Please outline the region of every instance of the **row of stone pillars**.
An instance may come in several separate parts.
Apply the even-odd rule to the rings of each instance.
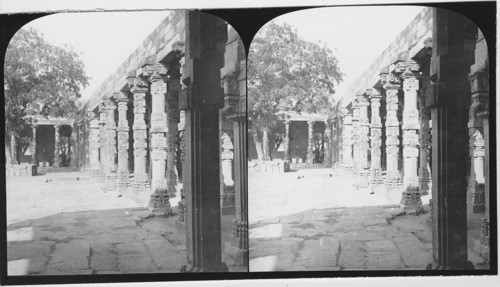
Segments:
[[[313,164],[314,158],[314,132],[314,124],[318,121],[311,120],[307,121],[308,125],[308,145],[307,152],[306,163]],[[325,156],[325,160],[329,165],[331,162],[331,140],[333,126],[333,122],[328,119],[323,121],[325,124],[325,137],[326,141]],[[291,161],[290,152],[290,125],[293,120],[286,119],[285,122],[285,135],[283,143],[284,149],[284,160],[289,162]]]
[[[236,213],[230,245],[244,258],[236,261],[247,265],[248,251],[246,156],[246,89],[242,89],[241,83],[246,84],[245,55],[243,45],[236,32],[220,19],[203,13],[185,11],[185,43],[177,42],[173,44],[172,51],[164,58],[148,57],[144,66],[128,75],[129,91],[115,93],[110,97],[104,97],[99,110],[99,119],[91,112],[90,130],[89,134],[91,171],[104,175],[105,188],[123,193],[128,189],[128,148],[134,148],[134,181],[131,185],[134,192],[144,192],[150,187],[151,193],[148,206],[154,215],[171,216],[170,198],[176,196],[177,173],[176,164],[182,163],[181,171],[183,184],[179,206],[179,217],[175,225],[186,232],[188,265],[183,267],[182,271],[222,271],[226,270],[221,258],[221,185],[232,189],[233,212]],[[227,132],[221,132],[222,138],[215,136],[219,131],[219,111],[230,125]],[[133,97],[134,116],[133,123],[127,121],[127,103]],[[149,127],[146,122],[146,94],[151,94],[151,113]],[[150,181],[146,169],[148,147],[151,161]],[[131,123],[133,131],[133,146],[129,146],[128,135]],[[118,105],[118,127],[114,121],[115,101]],[[114,163],[118,151],[117,168]],[[222,168],[216,163],[220,159]],[[115,138],[118,132],[118,144]],[[226,53],[222,48],[225,44]]]
[[[54,156],[53,167],[61,167],[60,148],[60,130],[63,124],[58,123],[53,125],[55,133],[54,140]],[[42,126],[35,123],[32,127],[32,133],[31,152],[32,156],[31,163],[37,165],[39,161],[38,160],[37,134],[38,127]],[[75,127],[72,127],[72,130],[69,143],[70,148],[72,155],[72,161],[74,160],[74,156],[76,147],[76,143],[75,136],[76,131]],[[12,136],[11,139],[11,147],[13,154],[13,160],[17,158],[17,142],[16,137]]]
[[[153,214],[168,216],[171,212],[169,197],[175,197],[177,180],[175,169],[176,150],[178,134],[177,126],[179,117],[178,94],[181,88],[178,67],[169,69],[160,63],[146,65],[137,72],[130,73],[129,80],[130,91],[133,96],[134,116],[134,121],[132,126],[134,139],[133,143],[134,155],[134,182],[130,185],[135,193],[145,192],[150,185],[151,193],[149,206]],[[91,119],[89,136],[90,148],[90,169],[93,173],[98,171],[104,178],[106,191],[118,190],[120,195],[127,191],[129,187],[129,123],[127,119],[127,113],[129,100],[126,92],[116,92],[109,97],[105,96],[99,110],[100,122],[96,119],[94,113],[90,112]],[[151,183],[147,173],[148,128],[145,121],[146,105],[146,92],[151,92],[152,108],[151,119],[149,131],[150,160],[152,160]],[[178,54],[182,49],[184,44],[178,43],[176,47]],[[118,104],[118,126],[115,121],[115,112]],[[168,72],[177,77],[167,76]]]
[[[381,72],[381,81],[385,92],[386,108],[386,117],[384,125],[380,116],[381,99],[383,91],[375,88],[369,89],[363,94],[357,95],[352,107],[352,115],[346,107],[343,112],[344,118],[342,164],[344,168],[353,169],[361,178],[361,183],[369,184],[373,188],[384,183],[382,176],[382,130],[385,126],[386,175],[385,182],[388,189],[402,189],[401,205],[406,209],[419,213],[423,210],[420,194],[428,194],[430,180],[428,163],[429,153],[429,113],[425,105],[425,93],[418,94],[420,89],[419,80],[421,74],[419,64],[414,61],[398,60],[389,67],[389,72]],[[400,89],[402,90],[404,101],[402,123],[398,118],[399,101],[398,97]],[[401,143],[403,154],[403,171],[401,175],[399,168],[399,163]],[[371,110],[371,119],[368,118],[368,110],[369,106]],[[400,127],[402,131],[402,143],[401,138]],[[422,115],[418,114],[420,109]]]

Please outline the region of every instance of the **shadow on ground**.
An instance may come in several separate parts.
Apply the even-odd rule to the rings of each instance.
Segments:
[[[426,265],[432,261],[432,244],[431,231],[427,222],[430,214],[427,212],[418,216],[406,214],[396,205],[382,205],[377,206],[313,209],[290,215],[268,218],[250,225],[250,271],[310,271],[333,270],[425,270]],[[475,265],[477,269],[489,268],[488,264],[480,257],[469,252],[469,258]],[[424,205],[425,210],[428,211],[428,205]]]
[[[177,217],[161,218],[146,218],[149,213],[146,208],[123,208],[119,209],[95,210],[72,212],[61,212],[41,218],[22,221],[9,225],[7,229],[8,269],[8,275],[52,275],[132,273],[179,272],[180,268],[186,263],[185,242],[185,234],[177,232],[174,225]]]

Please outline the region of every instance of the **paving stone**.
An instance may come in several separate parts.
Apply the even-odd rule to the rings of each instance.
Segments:
[[[274,218],[270,218],[259,221],[259,224],[271,224],[280,223],[280,218],[278,217],[272,217]]]
[[[15,242],[26,241],[30,241],[34,240],[34,231],[33,227],[23,227],[16,229],[7,231],[7,242]]]
[[[117,269],[117,257],[116,253],[114,249],[114,245],[109,243],[91,243],[91,258],[90,262],[92,270],[99,271],[112,271]]]
[[[296,259],[295,263],[300,266],[306,266],[310,270],[314,270],[318,267],[333,267],[337,266],[337,259],[339,251],[339,241],[333,238],[329,237],[324,237],[317,240],[305,240],[304,245],[300,252],[300,256]]]
[[[59,243],[55,245],[55,249],[49,262],[48,269],[56,269],[61,271],[74,270],[85,270],[89,268],[90,245],[88,242],[80,241],[75,241],[68,243]]]
[[[249,235],[249,237],[252,241],[252,239],[265,238],[267,239],[272,238],[279,238],[283,236],[283,224],[271,224],[256,228],[250,230]]]
[[[186,253],[178,251],[172,244],[165,240],[149,240],[144,242],[155,264],[158,269],[167,269],[178,268],[180,269],[182,265],[186,264]]]
[[[118,261],[118,270],[123,273],[147,273],[157,269],[151,257],[147,254],[139,255],[137,254],[135,255],[119,256]]]
[[[397,252],[368,252],[366,258],[366,269],[371,270],[395,270],[400,269],[404,267]]]
[[[42,274],[45,275],[89,275],[93,274],[93,270],[89,269],[80,269],[82,270],[75,269],[63,270],[53,269],[49,269],[47,272],[47,274]]]
[[[397,248],[393,241],[387,240],[376,240],[374,241],[369,241],[365,243],[365,248],[367,252],[397,252]]]
[[[401,256],[404,262],[407,267],[420,267],[424,266],[432,261],[432,250],[426,249],[424,245],[415,237],[408,233],[407,235],[394,239],[398,247]],[[427,250],[429,252],[422,252]]]
[[[357,270],[365,268],[365,252],[366,254],[365,246],[363,241],[340,241],[339,253],[340,252],[338,265],[343,269],[350,270]]]

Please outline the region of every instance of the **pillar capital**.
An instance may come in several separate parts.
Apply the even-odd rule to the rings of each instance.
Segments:
[[[130,91],[135,94],[144,93],[145,93],[148,91],[148,87],[149,87],[147,82],[142,76],[138,75],[131,80],[129,78],[129,81]]]

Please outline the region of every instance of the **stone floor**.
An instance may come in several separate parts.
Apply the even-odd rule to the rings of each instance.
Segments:
[[[280,174],[257,173],[249,170],[250,271],[307,271],[330,270],[378,270],[425,269],[426,265],[432,261],[432,245],[431,232],[426,223],[429,213],[416,216],[403,213],[398,205],[400,194],[389,193],[382,188],[371,194],[369,189],[363,188],[356,189],[353,185],[356,179],[352,175],[336,172],[331,169],[306,168]],[[469,259],[479,268],[487,268],[486,264],[480,256],[470,252]],[[430,196],[424,196],[422,202],[427,203]],[[428,203],[423,206],[428,212]]]
[[[49,169],[42,172],[41,176],[19,178],[11,177],[7,178],[7,222],[8,275],[108,274],[133,273],[178,272],[186,262],[185,234],[177,231],[175,227],[177,203],[179,199],[171,201],[175,216],[167,218],[148,218],[149,212],[140,201],[129,196],[118,197],[116,192],[105,192],[101,189],[102,183],[96,178],[89,178],[86,174],[61,170],[55,173]],[[231,271],[238,271],[239,266],[229,266]]]

